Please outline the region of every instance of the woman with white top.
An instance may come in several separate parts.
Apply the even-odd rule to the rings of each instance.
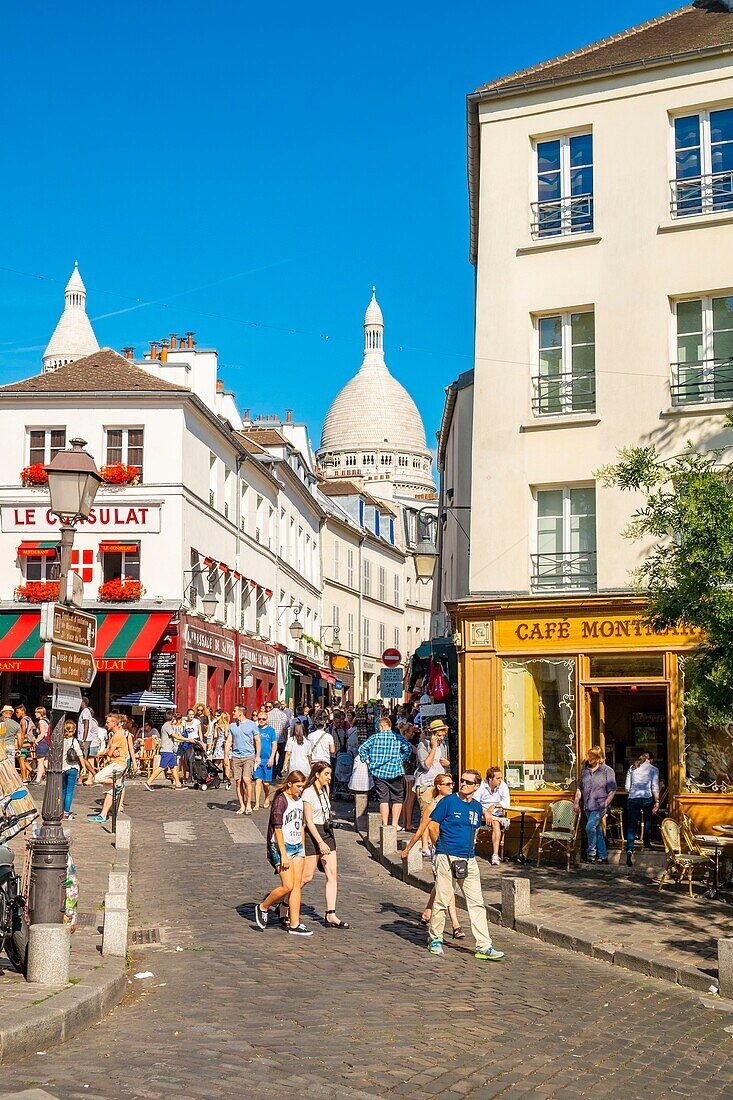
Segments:
[[[330,796],[330,786],[332,771],[330,763],[319,761],[314,763],[302,797],[305,823],[305,849],[306,855],[303,876],[303,887],[314,878],[319,861],[325,876],[325,898],[326,902],[325,923],[327,927],[347,929],[351,926],[336,916],[337,882],[337,856]]]
[[[632,866],[636,835],[640,820],[643,813],[643,845],[646,850],[651,849],[651,815],[657,812],[659,807],[659,772],[653,763],[653,754],[644,751],[629,769],[625,784],[628,795],[626,829],[626,866]]]
[[[312,743],[305,726],[301,721],[293,723],[286,745],[286,750],[283,770],[286,775],[292,770],[303,772],[307,777],[310,773],[312,760]]]
[[[301,796],[306,783],[306,777],[299,769],[289,773],[284,781],[277,789],[271,805],[266,841],[268,859],[281,881],[281,885],[272,890],[261,903],[255,905],[254,914],[258,928],[264,931],[267,927],[270,907],[284,905],[289,898],[289,920],[281,915],[281,921],[290,935],[309,936],[313,933],[300,922],[300,905],[305,855],[305,830],[303,816],[303,804]]]

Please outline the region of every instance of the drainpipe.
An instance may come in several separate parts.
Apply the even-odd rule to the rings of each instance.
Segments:
[[[357,580],[359,597],[358,632],[358,658],[359,678],[358,682],[359,692],[359,700],[362,699],[364,675],[363,664],[363,548],[366,536],[367,535],[361,534],[359,544],[358,567]]]

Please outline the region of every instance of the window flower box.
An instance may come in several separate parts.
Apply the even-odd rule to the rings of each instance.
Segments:
[[[104,602],[126,602],[138,600],[143,596],[145,590],[140,581],[134,580],[121,581],[119,578],[105,582],[99,587],[98,594],[100,600]]]
[[[112,485],[134,485],[139,484],[140,476],[140,471],[138,467],[122,463],[113,463],[115,464],[106,465],[101,468],[100,473],[105,484]]]
[[[33,603],[53,602],[59,598],[60,588],[60,581],[33,581],[19,586],[15,590],[15,596],[17,600]]]
[[[36,463],[23,468],[20,475],[23,487],[48,485],[48,475],[44,466],[42,463]]]

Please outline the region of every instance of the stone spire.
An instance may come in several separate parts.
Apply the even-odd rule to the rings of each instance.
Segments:
[[[43,372],[52,371],[67,363],[74,362],[99,350],[99,345],[86,312],[86,289],[78,269],[78,262],[75,262],[74,268],[65,290],[65,307],[43,356]]]
[[[364,348],[365,358],[370,353],[377,352],[379,357],[383,359],[383,343],[384,323],[381,309],[376,299],[376,288],[372,286],[372,298],[367,308],[364,321],[365,339]]]

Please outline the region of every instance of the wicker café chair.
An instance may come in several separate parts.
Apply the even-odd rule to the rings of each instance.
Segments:
[[[580,816],[575,812],[573,802],[563,799],[552,803],[548,806],[543,823],[539,832],[537,866],[539,867],[543,850],[556,846],[565,852],[566,858],[566,870],[570,871],[575,852]]]
[[[710,876],[715,863],[711,857],[696,851],[684,851],[682,846],[685,842],[683,828],[671,818],[667,818],[662,823],[661,828],[662,836],[667,858],[667,863],[660,879],[659,886],[660,892],[668,878],[677,885],[687,879],[690,896],[693,897],[692,884],[693,876],[697,873]]]

